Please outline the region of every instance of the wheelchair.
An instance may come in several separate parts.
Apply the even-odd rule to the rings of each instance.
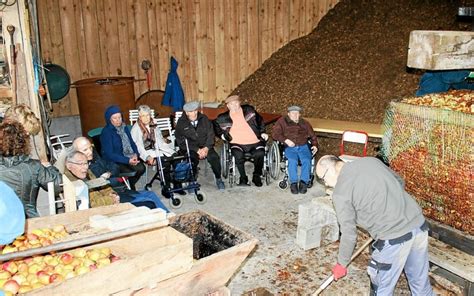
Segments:
[[[272,157],[276,161],[272,163],[272,168],[269,170],[272,172],[272,176],[276,181],[279,177],[280,173],[284,173],[283,179],[278,183],[278,187],[282,190],[286,190],[289,184],[288,161],[287,157],[285,156],[284,149],[284,145],[277,141],[273,141],[270,147],[270,151],[269,153]],[[314,183],[315,177],[316,161],[315,154],[312,155],[311,163],[310,180],[308,184],[308,189],[312,187]],[[302,164],[298,161],[298,167]],[[310,145],[310,143],[307,144]]]
[[[236,176],[237,170],[234,157],[232,155],[229,141],[223,141],[223,145],[221,146],[220,157],[220,161],[222,170],[222,174],[223,178],[228,180],[229,187],[233,187],[236,183]],[[276,180],[278,177],[278,173],[276,169],[277,165],[279,162],[279,155],[273,154],[271,148],[272,144],[267,141],[265,146],[265,150],[263,170],[263,178],[266,185],[270,184],[272,180]],[[253,162],[253,157],[249,152],[244,154],[245,161],[249,161]]]

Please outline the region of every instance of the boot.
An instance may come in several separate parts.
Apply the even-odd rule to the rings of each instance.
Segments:
[[[255,175],[254,173],[252,180],[252,182],[256,185],[254,186],[261,187],[262,187],[263,183],[262,185],[261,176],[259,175]]]
[[[291,193],[294,194],[298,194],[298,183],[291,183],[290,188]]]
[[[241,176],[239,180],[238,186],[249,186],[248,181],[248,180],[247,176],[243,176],[243,177]]]
[[[304,181],[300,181],[299,186],[299,192],[300,194],[304,194],[308,192],[307,191],[308,186]]]

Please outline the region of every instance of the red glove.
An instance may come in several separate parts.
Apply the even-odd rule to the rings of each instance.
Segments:
[[[337,263],[332,270],[334,279],[336,281],[341,278],[345,276],[347,273],[347,268],[346,268],[338,263]]]

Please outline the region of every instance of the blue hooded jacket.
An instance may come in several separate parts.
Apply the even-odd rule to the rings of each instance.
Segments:
[[[101,153],[103,158],[107,160],[112,161],[116,163],[129,164],[129,157],[127,157],[123,154],[123,150],[122,141],[116,129],[112,124],[110,120],[111,116],[117,113],[121,113],[121,109],[117,106],[113,105],[106,109],[105,114],[106,125],[103,129],[100,136],[101,148]],[[125,132],[130,142],[132,148],[135,154],[138,155],[138,149],[131,136],[129,127],[125,125]]]
[[[183,110],[182,109],[185,101],[184,92],[177,72],[178,64],[177,60],[173,57],[171,57],[170,62],[170,70],[167,79],[166,83],[165,92],[162,101],[162,105],[167,106],[172,106],[174,112]]]
[[[24,233],[25,225],[25,214],[24,209],[22,203],[19,198],[12,189],[3,182],[0,181],[0,226],[0,245],[5,245],[10,243],[18,236]]]

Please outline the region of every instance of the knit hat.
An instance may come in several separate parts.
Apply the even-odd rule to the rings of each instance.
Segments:
[[[187,103],[183,106],[183,110],[186,112],[189,112],[197,110],[199,107],[199,102],[197,101],[192,101]]]
[[[240,101],[240,97],[237,95],[231,95],[233,96],[228,96],[230,97],[226,98],[225,103],[227,104],[234,101]]]
[[[0,203],[0,245],[5,245],[10,243],[18,236],[24,233],[25,225],[25,214],[24,210],[23,205],[19,198],[13,190],[12,188],[11,188],[3,182],[0,181],[0,196],[1,194]]]
[[[288,112],[295,111],[301,112],[302,108],[300,106],[294,105],[287,108]]]

